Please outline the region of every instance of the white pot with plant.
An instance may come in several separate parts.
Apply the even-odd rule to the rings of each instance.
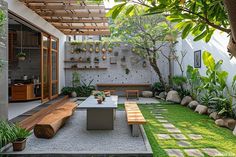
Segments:
[[[26,53],[22,52],[21,52],[16,55],[18,59],[18,60],[23,61],[26,59]]]

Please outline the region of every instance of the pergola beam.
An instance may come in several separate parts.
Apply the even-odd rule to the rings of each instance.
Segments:
[[[28,7],[34,10],[78,10],[76,9],[81,10],[86,10],[90,9],[99,10],[104,9],[104,6],[87,6],[71,5],[39,5],[35,6],[37,5],[32,5],[28,4]]]
[[[107,36],[110,35],[110,31],[62,31],[64,34],[69,35],[103,35]]]
[[[66,12],[38,12],[37,10],[37,14],[38,14],[43,17],[78,17],[83,18],[98,17],[103,17],[105,16],[105,12],[100,13],[98,12],[94,13],[96,12],[87,13],[89,12],[70,12],[72,13]]]
[[[67,26],[53,25],[59,29],[74,29],[75,30],[80,29],[78,30],[85,29],[90,29],[95,30],[93,29],[98,30],[109,30],[109,27],[107,26]]]
[[[57,19],[45,18],[48,22],[57,23],[107,23],[108,21],[108,20],[104,18],[100,19]]]

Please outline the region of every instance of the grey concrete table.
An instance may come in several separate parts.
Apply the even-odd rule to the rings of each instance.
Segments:
[[[118,96],[114,96],[106,97],[105,101],[101,104],[98,104],[96,98],[95,100],[94,96],[90,96],[83,102],[79,105],[79,109],[87,109],[87,130],[112,130],[114,129],[115,111],[118,106]]]

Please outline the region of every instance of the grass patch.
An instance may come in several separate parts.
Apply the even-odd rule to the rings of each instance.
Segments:
[[[147,135],[153,151],[155,157],[166,157],[168,156],[164,150],[170,148],[181,149],[181,150],[189,148],[194,148],[198,149],[205,148],[215,148],[217,149],[226,156],[236,157],[236,138],[230,130],[216,126],[213,120],[206,115],[199,115],[198,113],[194,113],[191,109],[180,105],[173,104],[162,102],[158,104],[143,104],[139,106],[144,116],[149,123],[143,126]],[[173,139],[167,140],[158,139],[157,134],[169,134],[159,121],[155,117],[155,112],[159,113],[161,107],[167,109],[167,112],[161,112],[162,116],[171,123],[183,133],[188,139],[192,146],[187,148],[181,147],[177,144],[178,140]],[[199,134],[203,136],[203,139],[197,140],[191,140],[187,135],[190,134]],[[119,104],[119,109],[124,109],[124,105]]]

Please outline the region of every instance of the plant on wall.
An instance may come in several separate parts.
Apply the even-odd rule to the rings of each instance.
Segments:
[[[125,69],[125,73],[127,76],[130,72],[130,69],[128,68]]]
[[[106,53],[107,49],[106,48],[108,43],[107,42],[103,42],[102,45],[102,51],[101,49],[102,53]]]
[[[80,74],[79,73],[75,71],[75,72],[72,73],[72,86],[74,87],[78,87],[80,84]]]
[[[94,51],[93,46],[93,42],[87,42],[89,52],[92,53]]]
[[[170,29],[164,17],[160,16],[155,16],[151,15],[147,16],[137,16],[129,17],[125,18],[125,17],[121,15],[114,21],[116,25],[111,29],[113,30],[111,36],[111,38],[120,38],[120,40],[127,43],[131,45],[136,49],[135,53],[144,58],[148,61],[153,69],[156,73],[159,78],[159,79],[163,86],[164,86],[166,90],[167,88],[164,78],[160,69],[158,65],[158,59],[163,49],[168,43],[168,42],[165,37],[169,34],[170,30]]]
[[[100,44],[101,42],[100,41],[96,41],[95,44],[95,52],[98,53],[100,52]]]

